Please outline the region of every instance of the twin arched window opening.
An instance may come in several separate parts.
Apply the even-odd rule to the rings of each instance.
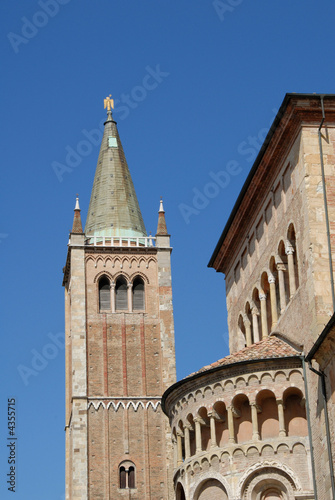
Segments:
[[[108,311],[112,310],[112,312],[125,311],[131,312],[136,311],[143,311],[145,307],[144,280],[140,277],[135,277],[134,281],[128,283],[124,276],[121,276],[117,278],[116,282],[111,284],[110,280],[104,275],[99,281],[99,311]]]
[[[130,462],[127,462],[122,464],[119,468],[119,487],[122,489],[132,489],[136,488],[135,481],[135,469],[134,465]]]

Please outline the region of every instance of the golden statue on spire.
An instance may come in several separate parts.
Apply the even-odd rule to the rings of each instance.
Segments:
[[[109,96],[104,99],[104,109],[107,108],[107,111],[110,112],[112,108],[113,110],[114,108],[114,101],[115,100],[111,99],[111,93]]]

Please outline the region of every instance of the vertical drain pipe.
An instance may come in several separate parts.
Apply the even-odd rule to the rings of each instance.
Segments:
[[[313,445],[312,432],[310,414],[309,398],[308,393],[308,389],[306,369],[306,365],[304,356],[302,356],[303,373],[304,379],[305,390],[306,408],[306,412],[308,428],[310,447],[310,451],[312,471],[312,477],[314,493],[314,500],[318,500],[317,488],[316,481],[316,474],[315,469],[314,452]]]
[[[325,380],[325,376],[324,372],[314,369],[311,364],[311,361],[309,361],[309,369],[320,377],[321,381],[321,385],[323,401],[324,414],[326,430],[327,448],[329,465],[330,475],[332,494],[332,498],[335,499],[335,490],[334,471],[332,455],[330,435],[329,421],[328,417],[327,402],[327,398]]]
[[[333,312],[335,312],[335,297],[334,284],[333,269],[331,248],[330,229],[329,224],[329,220],[327,198],[326,187],[324,165],[323,159],[322,138],[321,130],[325,120],[324,103],[324,95],[320,96],[321,101],[322,115],[322,119],[318,131],[319,144],[320,160],[322,179],[324,205],[327,233],[328,253],[329,263],[330,277],[332,298]]]

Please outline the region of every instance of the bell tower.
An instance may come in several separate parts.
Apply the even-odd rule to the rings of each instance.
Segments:
[[[69,240],[66,265],[64,269],[66,341],[66,500],[100,500],[124,498],[142,500],[173,499],[172,470],[173,464],[168,422],[161,408],[161,395],[176,380],[170,256],[170,237],[167,231],[163,202],[160,203],[157,233],[155,237],[147,235],[134,188],[116,125],[112,115],[113,103],[110,95],[105,101],[107,116],[94,181],[85,229],[82,229],[78,197],[75,206],[73,225]]]

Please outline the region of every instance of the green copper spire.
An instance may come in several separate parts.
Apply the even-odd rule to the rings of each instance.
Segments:
[[[113,119],[112,114],[113,100],[105,98],[105,109],[107,106],[107,116],[94,181],[85,229],[86,236],[111,236],[142,237],[147,235],[133,184],[117,129],[116,123]]]

